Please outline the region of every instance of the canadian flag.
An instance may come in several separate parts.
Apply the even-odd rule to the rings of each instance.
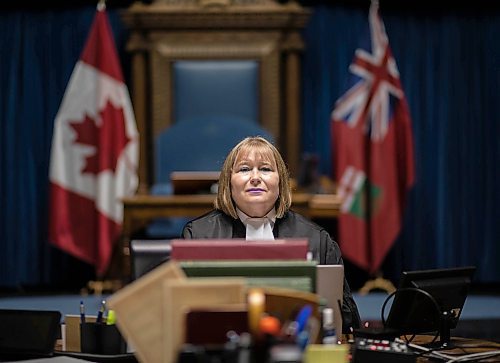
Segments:
[[[96,13],[82,54],[74,69],[55,120],[51,154],[50,177],[50,215],[49,238],[52,244],[72,255],[95,266],[98,277],[104,275],[110,263],[113,246],[120,235],[123,218],[122,198],[135,193],[138,182],[137,174],[138,156],[138,133],[129,95],[123,76],[111,30],[105,9],[99,8]]]

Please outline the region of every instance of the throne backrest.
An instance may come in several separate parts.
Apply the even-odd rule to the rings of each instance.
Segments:
[[[259,109],[258,88],[259,80],[258,63],[252,60],[219,60],[185,61],[181,60],[173,63],[174,94],[173,103],[174,122],[172,126],[163,130],[155,139],[154,158],[155,176],[153,186],[153,190],[166,190],[164,185],[169,183],[171,173],[177,171],[219,171],[228,152],[244,137],[260,135],[273,142],[273,136],[259,125]]]

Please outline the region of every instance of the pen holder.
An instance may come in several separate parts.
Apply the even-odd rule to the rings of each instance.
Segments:
[[[117,325],[108,325],[101,323],[89,323],[80,323],[80,333],[81,351],[82,353],[101,354],[121,354],[126,353],[126,343],[116,326]]]

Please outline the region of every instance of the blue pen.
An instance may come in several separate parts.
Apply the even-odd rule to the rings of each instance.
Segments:
[[[310,338],[310,332],[307,328],[309,322],[312,314],[313,309],[311,305],[305,305],[299,312],[296,318],[297,328],[296,343],[303,352],[309,342]]]
[[[82,299],[80,302],[80,313],[81,323],[85,323],[85,309],[84,304]]]
[[[103,314],[105,310],[105,306],[106,304],[105,300],[102,300],[100,310],[99,309],[96,321],[97,323],[101,323],[102,322]]]
[[[305,305],[299,312],[295,320],[297,322],[298,326],[297,333],[298,333],[302,332],[305,328],[308,321],[308,320],[312,314],[312,306],[310,305]]]

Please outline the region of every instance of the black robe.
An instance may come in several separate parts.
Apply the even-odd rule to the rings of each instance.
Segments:
[[[313,257],[321,264],[343,264],[340,249],[337,243],[333,240],[325,229],[302,216],[292,211],[288,211],[282,218],[277,218],[274,225],[273,234],[276,239],[295,238],[308,238],[309,242],[309,249],[312,253]],[[189,239],[220,239],[245,238],[246,234],[246,229],[243,223],[239,219],[235,219],[218,210],[214,210],[187,223],[184,228],[182,233],[184,238]],[[354,301],[348,283],[344,278],[343,301],[342,312],[344,333],[350,333],[349,327],[359,328],[360,324],[360,318],[357,307]]]

